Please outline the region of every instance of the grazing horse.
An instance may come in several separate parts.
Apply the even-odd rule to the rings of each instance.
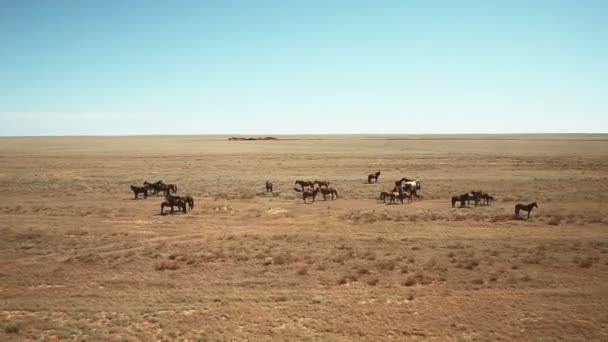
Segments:
[[[273,192],[273,184],[271,182],[267,181],[266,182],[266,192]]]
[[[330,182],[328,181],[322,181],[316,180],[312,183],[315,185],[317,185],[320,187],[318,188],[325,187],[327,189],[329,188]]]
[[[536,202],[531,203],[526,205],[522,204],[516,204],[515,207],[515,213],[519,218],[519,213],[520,211],[524,211],[528,212],[527,220],[528,219],[529,219],[531,212],[533,209],[534,208],[538,208],[538,206]]]
[[[304,188],[307,187],[314,187],[314,182],[310,181],[296,180],[294,184],[296,185],[300,185],[302,189],[303,192],[304,190]]]
[[[316,197],[316,196],[320,190],[319,188],[313,188],[315,189],[307,188],[302,191],[302,197],[304,202],[307,203],[307,198],[312,198],[312,202],[314,202]]]
[[[319,188],[319,190],[320,190],[324,200],[327,200],[327,195],[330,195],[332,200],[336,199],[338,198],[338,194],[336,189],[332,187],[328,188]]]
[[[148,194],[148,187],[146,186],[137,186],[131,185],[130,188],[133,191],[134,195],[134,199],[136,199],[138,198],[138,194],[142,193],[144,198],[147,198]]]
[[[381,173],[380,171],[373,174],[368,175],[368,183],[372,184],[372,179],[376,184],[378,181],[378,179]]]

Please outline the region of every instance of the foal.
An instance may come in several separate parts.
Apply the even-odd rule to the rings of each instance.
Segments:
[[[531,212],[533,209],[534,208],[538,208],[538,206],[536,202],[531,203],[526,205],[522,204],[516,204],[515,207],[515,213],[519,218],[519,213],[520,211],[524,211],[528,212],[527,220],[528,219],[529,219]]]

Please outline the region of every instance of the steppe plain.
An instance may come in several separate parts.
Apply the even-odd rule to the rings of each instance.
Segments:
[[[438,340],[569,341],[608,340],[608,135],[324,136],[279,136],[277,141],[228,141],[228,136],[59,137],[0,138],[0,340],[76,340],[329,341]],[[161,197],[134,200],[128,186],[148,180],[178,184],[178,194],[192,194],[196,208],[186,214],[160,215]],[[385,205],[376,198],[402,176],[422,179],[422,198],[405,205]],[[338,190],[340,199],[304,204],[293,188],[295,179],[328,179]],[[497,199],[493,206],[451,208],[450,196],[477,189],[492,193]],[[529,220],[514,219],[513,205],[535,201],[540,205]],[[382,171],[378,184],[366,184],[367,174]],[[264,193],[266,179],[274,183],[275,193]]]

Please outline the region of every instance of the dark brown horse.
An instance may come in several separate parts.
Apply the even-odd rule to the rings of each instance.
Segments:
[[[158,181],[153,183],[147,182],[149,181],[144,181],[144,186],[148,187],[152,195],[153,194],[157,194],[158,190],[159,187],[164,184],[162,180],[160,180]]]
[[[133,191],[134,195],[134,199],[137,199],[139,194],[143,194],[143,197],[146,198],[148,197],[148,187],[146,186],[137,186],[131,185],[130,188]]]
[[[515,207],[515,216],[516,214],[519,218],[519,212],[522,211],[526,211],[528,214],[527,219],[531,218],[530,217],[531,212],[533,209],[534,208],[538,208],[538,206],[536,202],[531,203],[526,205],[524,204],[516,204]]]
[[[372,182],[373,179],[373,183],[377,183],[379,177],[381,173],[382,172],[376,172],[376,173],[368,175],[368,181],[367,181],[370,185]]]
[[[267,181],[266,182],[266,192],[273,192],[273,184],[271,182]]]
[[[191,209],[194,207],[194,202],[192,197],[190,196],[183,196],[185,197],[170,195],[171,194],[166,194],[165,196],[166,202],[179,208],[181,208],[184,213],[188,212],[186,211],[188,205]]]
[[[171,208],[171,214],[175,213],[174,212],[174,207],[176,207],[181,211],[184,213],[187,213],[187,204],[184,200],[180,199],[178,199],[171,202],[167,201],[163,201],[161,204],[161,215],[165,214],[164,213],[164,208]]]
[[[316,197],[316,196],[320,190],[319,188],[313,188],[315,189],[307,188],[302,191],[302,197],[304,202],[307,203],[307,198],[312,198],[312,202],[314,202]]]
[[[305,187],[314,187],[314,182],[310,181],[298,180],[296,180],[294,184],[296,185],[300,185],[302,189],[303,192]]]
[[[324,200],[327,200],[327,196],[331,196],[331,200],[337,199],[338,198],[338,194],[336,189],[333,187],[329,187],[331,188],[319,188],[319,190],[320,190]]]
[[[320,189],[322,187],[329,188],[330,182],[328,181],[322,181],[316,180],[312,183],[315,185],[318,185]]]

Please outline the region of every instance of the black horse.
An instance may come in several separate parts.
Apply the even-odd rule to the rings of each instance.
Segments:
[[[273,184],[271,182],[267,181],[266,182],[266,192],[273,192]]]
[[[529,220],[531,212],[533,209],[534,208],[538,208],[538,206],[536,202],[531,203],[526,205],[524,204],[516,204],[515,207],[515,213],[519,218],[519,213],[520,211],[524,211],[528,212],[527,220],[528,218]]]
[[[377,183],[379,177],[381,173],[380,171],[373,174],[368,175],[368,183],[372,184],[372,180],[375,182],[373,183]]]
[[[133,191],[134,195],[134,199],[137,199],[139,194],[143,194],[143,197],[146,198],[148,197],[148,187],[146,186],[137,186],[131,185],[130,188]]]

